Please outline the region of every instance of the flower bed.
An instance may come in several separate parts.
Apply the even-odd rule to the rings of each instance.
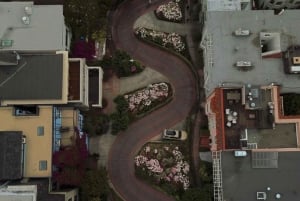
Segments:
[[[186,40],[185,37],[180,35],[176,33],[169,33],[157,31],[150,29],[149,29],[142,27],[138,27],[135,31],[135,35],[139,38],[146,41],[150,41],[150,42],[168,49],[183,56],[189,60],[190,58],[189,52],[186,44]]]
[[[149,143],[144,146],[140,152],[135,158],[135,162],[136,174],[143,179],[147,179],[156,184],[162,184],[167,183],[173,187],[177,192],[181,189],[185,190],[190,187],[190,182],[189,175],[190,167],[184,156],[183,152],[180,149],[176,144],[154,143]]]
[[[128,102],[129,111],[133,114],[135,115],[139,115],[147,112],[166,101],[172,95],[172,91],[170,86],[168,83],[162,82],[161,83],[157,83],[151,84],[144,88],[135,91],[124,95],[125,100]]]
[[[183,0],[174,0],[164,4],[160,5],[155,11],[155,14],[158,19],[167,21],[176,22],[184,22],[184,4]]]
[[[150,40],[156,43],[165,47],[170,48],[174,50],[179,53],[182,53],[186,48],[185,42],[184,41],[184,37],[176,33],[169,33],[157,31],[149,29],[142,27],[140,27],[135,30],[135,34],[141,38]]]

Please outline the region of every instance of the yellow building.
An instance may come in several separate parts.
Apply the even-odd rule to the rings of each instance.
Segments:
[[[52,151],[52,116],[53,106],[39,106],[38,109],[38,114],[34,114],[33,116],[24,115],[24,116],[16,114],[16,109],[13,107],[0,107],[0,131],[20,131],[23,133],[26,144],[24,151],[24,168],[23,177],[51,177]]]
[[[58,150],[61,145],[66,146],[71,145],[75,139],[75,135],[74,128],[78,126],[81,118],[79,111],[72,107],[58,108],[51,106],[45,106],[31,107],[0,107],[0,131],[22,131],[24,147],[24,160],[23,177],[29,178],[42,177],[52,177],[52,153]]]

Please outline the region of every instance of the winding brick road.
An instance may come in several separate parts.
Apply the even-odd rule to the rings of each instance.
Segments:
[[[145,65],[150,67],[158,71],[168,77],[174,90],[174,96],[173,101],[162,108],[135,122],[124,132],[119,134],[110,151],[108,162],[108,166],[109,178],[115,189],[126,201],[169,201],[173,200],[172,198],[137,179],[134,174],[134,157],[141,147],[149,140],[153,137],[161,133],[164,128],[171,127],[186,117],[189,113],[196,99],[195,87],[195,80],[187,65],[177,57],[171,54],[154,47],[148,45],[138,40],[134,35],[132,28],[136,19],[143,14],[156,8],[158,4],[164,3],[168,1],[156,1],[152,0],[151,6],[148,5],[148,0],[127,0],[114,12],[112,36],[117,48],[125,50],[135,59],[140,61]]]

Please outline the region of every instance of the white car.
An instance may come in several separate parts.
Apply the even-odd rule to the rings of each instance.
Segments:
[[[187,137],[187,133],[184,131],[176,130],[166,129],[163,131],[163,135],[162,137],[163,139],[176,140],[185,140]]]

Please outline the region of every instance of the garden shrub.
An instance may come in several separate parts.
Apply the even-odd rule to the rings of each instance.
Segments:
[[[285,94],[283,95],[283,99],[284,115],[290,116],[288,115],[300,115],[300,94]]]
[[[134,75],[143,71],[144,70],[144,66],[142,66],[139,62],[134,60],[130,57],[128,53],[124,52],[126,51],[117,50],[113,56],[112,60],[112,64],[118,77],[126,77]]]

